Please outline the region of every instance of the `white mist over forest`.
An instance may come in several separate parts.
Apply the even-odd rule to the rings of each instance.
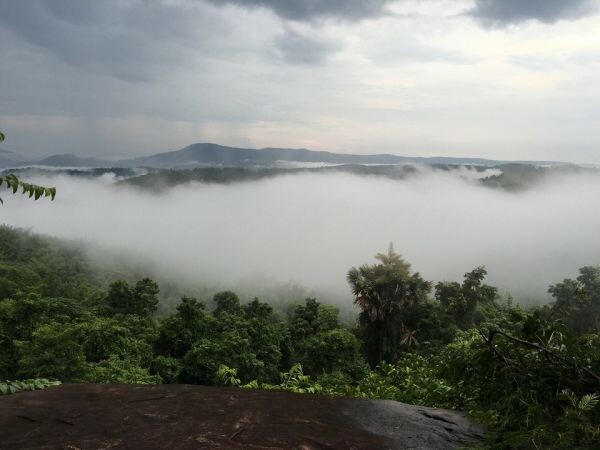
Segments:
[[[374,253],[386,250],[389,243],[428,280],[460,280],[464,273],[484,264],[488,271],[488,282],[513,295],[518,302],[529,303],[545,300],[548,285],[576,275],[579,266],[600,264],[598,233],[600,226],[600,210],[596,207],[600,192],[600,178],[583,175],[554,177],[523,192],[514,193],[482,186],[466,170],[459,172],[422,171],[406,180],[339,174],[310,174],[286,175],[260,181],[231,184],[190,184],[155,193],[127,187],[114,187],[112,178],[80,179],[66,176],[38,177],[30,181],[57,186],[58,194],[55,201],[41,200],[35,204],[18,196],[7,198],[1,212],[3,222],[53,236],[87,241],[110,252],[138,255],[141,263],[164,277],[175,277],[193,284],[216,284],[233,288],[241,282],[267,280],[298,283],[316,294],[343,303],[352,299],[344,277],[350,267],[373,262]]]

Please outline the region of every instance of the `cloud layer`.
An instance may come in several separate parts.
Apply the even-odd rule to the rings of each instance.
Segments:
[[[37,179],[32,181],[56,184],[58,192],[55,202],[39,201],[34,204],[17,196],[6,198],[2,211],[7,223],[66,238],[84,239],[112,252],[134,255],[151,275],[182,280],[189,285],[199,284],[235,288],[241,282],[260,280],[263,285],[295,281],[322,297],[348,304],[350,297],[344,276],[350,267],[373,261],[373,254],[386,249],[390,243],[429,280],[460,279],[464,273],[480,265],[487,265],[491,283],[513,293],[517,300],[527,303],[545,298],[547,285],[575,275],[579,266],[600,264],[600,248],[597,244],[597,231],[600,227],[600,212],[594,206],[600,193],[600,178],[582,177],[557,178],[524,193],[516,194],[476,186],[465,174],[426,172],[405,181],[335,174],[285,176],[259,182],[228,185],[192,185],[177,188],[159,195],[126,189],[116,193],[107,180]]]

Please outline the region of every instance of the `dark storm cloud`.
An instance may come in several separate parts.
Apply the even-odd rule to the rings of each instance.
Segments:
[[[245,7],[262,7],[270,9],[276,14],[285,19],[297,21],[307,21],[320,18],[333,18],[352,21],[360,20],[385,14],[385,6],[392,0],[207,0],[212,3],[217,4],[230,3]]]
[[[59,0],[30,0],[26,1],[0,1],[0,27],[11,32],[14,37],[59,58],[70,65],[128,80],[145,81],[157,78],[160,68],[179,62],[183,59],[178,46],[191,40],[196,30],[214,30],[217,25],[209,21],[192,22],[188,9],[195,6],[186,4],[171,6],[161,2],[149,2],[138,0],[123,2],[112,0],[103,1]]]
[[[469,14],[487,25],[496,26],[500,26],[522,22],[530,20],[536,20],[546,23],[552,23],[564,19],[574,19],[585,15],[597,9],[597,3],[593,0],[476,0],[476,4]]]

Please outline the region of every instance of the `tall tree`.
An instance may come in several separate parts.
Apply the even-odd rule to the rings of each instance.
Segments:
[[[354,301],[362,310],[359,320],[365,334],[366,342],[367,358],[370,365],[375,366],[383,361],[390,362],[396,361],[400,353],[404,336],[407,331],[412,333],[417,325],[418,313],[427,300],[427,295],[432,286],[430,282],[424,280],[419,273],[411,274],[410,264],[404,261],[399,254],[395,253],[391,243],[387,254],[378,254],[374,257],[381,262],[373,265],[364,265],[358,268],[351,268],[347,275],[347,279],[355,296]]]

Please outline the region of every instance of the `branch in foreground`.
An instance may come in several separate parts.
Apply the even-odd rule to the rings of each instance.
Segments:
[[[0,176],[0,186],[6,184],[6,188],[13,191],[11,193],[16,194],[19,189],[22,189],[22,194],[28,194],[29,198],[34,197],[34,200],[37,200],[41,197],[49,197],[54,200],[56,193],[56,188],[52,187],[46,187],[24,182],[20,181],[13,173],[5,176]],[[0,203],[4,203],[1,197],[0,198]]]
[[[498,334],[515,343],[528,347],[536,349],[544,353],[548,362],[557,365],[549,358],[553,358],[577,372],[582,371],[600,383],[600,376],[585,367],[583,367],[557,354],[546,347],[533,342],[527,341],[513,336],[499,330],[489,330],[487,339],[483,334],[480,329],[480,333],[485,341],[489,346],[493,346],[493,340]],[[507,364],[507,359],[496,351],[495,350],[496,355],[500,357]]]

